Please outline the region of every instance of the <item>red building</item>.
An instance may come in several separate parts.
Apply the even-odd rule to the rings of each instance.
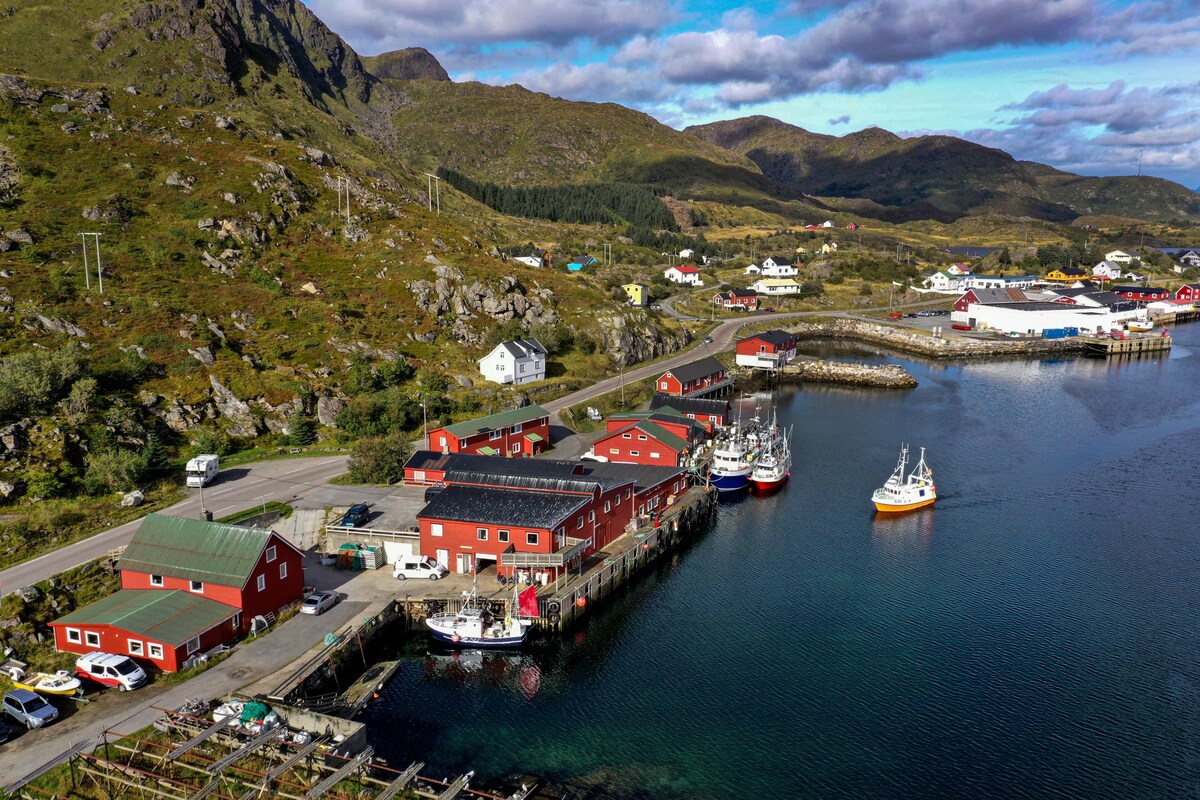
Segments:
[[[725,367],[714,357],[707,357],[697,361],[691,362],[663,373],[656,381],[656,392],[683,397],[703,395],[729,385]]]
[[[718,292],[713,296],[713,305],[726,309],[735,310],[756,311],[759,306],[759,298],[757,292],[752,289],[732,289],[725,292]]]
[[[1187,302],[1195,302],[1200,301],[1200,284],[1185,284],[1175,291],[1175,299]]]
[[[1156,301],[1170,298],[1172,294],[1169,289],[1162,287],[1134,286],[1115,286],[1110,290],[1114,293],[1129,300],[1146,301]]]
[[[688,397],[677,397],[656,392],[650,403],[650,411],[672,411],[704,424],[710,435],[714,426],[723,426],[728,423],[730,416],[730,404],[723,400]]]
[[[302,598],[304,586],[302,552],[273,531],[151,514],[144,518],[119,563],[122,588],[117,593],[51,622],[57,650],[82,654],[97,650],[131,656],[164,671],[178,671],[189,657],[229,642],[249,631],[252,618],[274,613]]]
[[[795,334],[773,329],[738,341],[736,345],[736,361],[737,365],[760,368],[777,369],[788,363],[796,355],[797,343]]]
[[[652,513],[687,488],[687,479],[682,468],[549,460],[512,460],[465,454],[440,454],[420,450],[406,463],[405,472],[446,486],[417,514],[422,554],[433,557],[455,572],[469,572],[494,566],[500,574],[510,575],[519,570],[552,578],[621,535],[633,521]]]
[[[593,453],[611,462],[653,465],[683,466],[691,449],[689,441],[667,427],[649,419],[644,419],[614,430],[610,427],[610,432],[596,441],[593,447]]]
[[[1028,298],[1022,289],[1015,288],[973,288],[968,290],[955,302],[954,311],[967,313],[971,304],[993,305],[1001,303],[1028,302]]]
[[[550,435],[548,412],[536,404],[481,418],[433,429],[429,433],[429,448],[449,453],[470,453],[484,455],[531,456],[544,451],[548,444]]]

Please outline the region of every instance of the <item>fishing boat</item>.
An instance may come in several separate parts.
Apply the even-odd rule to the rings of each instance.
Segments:
[[[725,438],[715,447],[709,467],[709,483],[720,492],[731,492],[743,490],[749,486],[751,473],[760,454],[757,419],[744,431],[738,422]]]
[[[1131,319],[1126,324],[1126,328],[1131,332],[1151,332],[1155,327],[1155,323],[1147,318],[1141,318],[1139,319]]]
[[[905,443],[901,449],[899,460],[895,469],[884,485],[873,493],[872,499],[877,510],[883,512],[901,512],[913,510],[932,505],[936,499],[936,487],[933,481],[932,471],[925,463],[925,449],[921,448],[920,462],[906,476],[905,471],[908,461],[908,447]]]
[[[13,676],[12,681],[14,687],[30,690],[41,694],[67,696],[82,694],[81,687],[81,682],[78,677],[65,670],[60,670],[52,674],[41,672],[37,672]]]
[[[790,430],[786,433],[774,423],[769,430],[761,453],[754,466],[750,476],[751,483],[755,490],[761,492],[771,491],[779,488],[788,480],[792,461],[789,442]]]
[[[479,598],[476,579],[470,592],[464,592],[464,603],[458,611],[435,614],[426,619],[426,624],[435,640],[455,647],[470,648],[516,648],[523,644],[533,619],[539,616],[535,585],[518,592],[515,586],[513,600],[504,616],[494,614],[488,603]]]

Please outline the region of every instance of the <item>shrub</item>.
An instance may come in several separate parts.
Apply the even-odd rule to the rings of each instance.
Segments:
[[[143,463],[139,454],[123,449],[114,449],[103,452],[89,454],[83,482],[84,490],[93,495],[98,495],[106,492],[127,491],[138,487],[143,476]]]
[[[393,434],[385,437],[371,437],[360,440],[354,447],[348,463],[350,479],[355,482],[369,484],[389,485],[397,482],[403,478],[403,466],[412,448],[408,437],[401,434]]]

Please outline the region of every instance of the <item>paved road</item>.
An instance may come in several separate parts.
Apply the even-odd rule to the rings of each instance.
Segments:
[[[273,500],[287,502],[318,491],[336,491],[339,487],[325,486],[327,480],[346,471],[347,455],[315,458],[283,459],[230,467],[222,471],[217,482],[204,489],[205,506],[217,518],[243,510],[257,503]],[[0,595],[41,580],[102,556],[110,550],[126,545],[141,521],[135,520],[0,572]],[[178,516],[200,518],[201,512],[198,490],[189,490],[192,494],[189,498],[165,509],[161,512]],[[346,486],[347,504],[358,501],[361,488]]]

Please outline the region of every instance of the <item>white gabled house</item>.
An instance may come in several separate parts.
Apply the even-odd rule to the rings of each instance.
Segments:
[[[526,255],[518,256],[513,258],[514,261],[536,268],[543,268],[545,265],[545,251],[536,250]]]
[[[703,282],[700,278],[701,273],[697,267],[688,264],[676,265],[664,271],[664,276],[669,280],[678,284],[687,284],[697,286],[702,286]]]
[[[481,374],[487,380],[503,384],[521,384],[545,379],[547,350],[537,339],[531,338],[505,342],[496,346],[489,354],[479,361]]]
[[[759,273],[765,277],[780,278],[795,277],[799,271],[794,263],[795,259],[785,255],[766,257],[759,268]]]
[[[744,269],[744,274],[751,275],[758,275],[762,274],[762,269],[760,265],[755,264],[751,264]]]
[[[952,274],[949,270],[941,270],[923,279],[922,284],[932,291],[942,293],[948,293],[959,294],[967,288],[967,276]]]
[[[971,270],[968,264],[964,263],[956,263],[946,268],[945,272],[955,276],[971,275]]]
[[[749,288],[761,295],[768,295],[773,296],[799,294],[801,286],[798,282],[790,278],[763,278],[753,283]]]
[[[1122,274],[1122,269],[1120,264],[1109,260],[1104,260],[1093,267],[1092,272],[1093,277],[1109,280],[1119,279]]]

